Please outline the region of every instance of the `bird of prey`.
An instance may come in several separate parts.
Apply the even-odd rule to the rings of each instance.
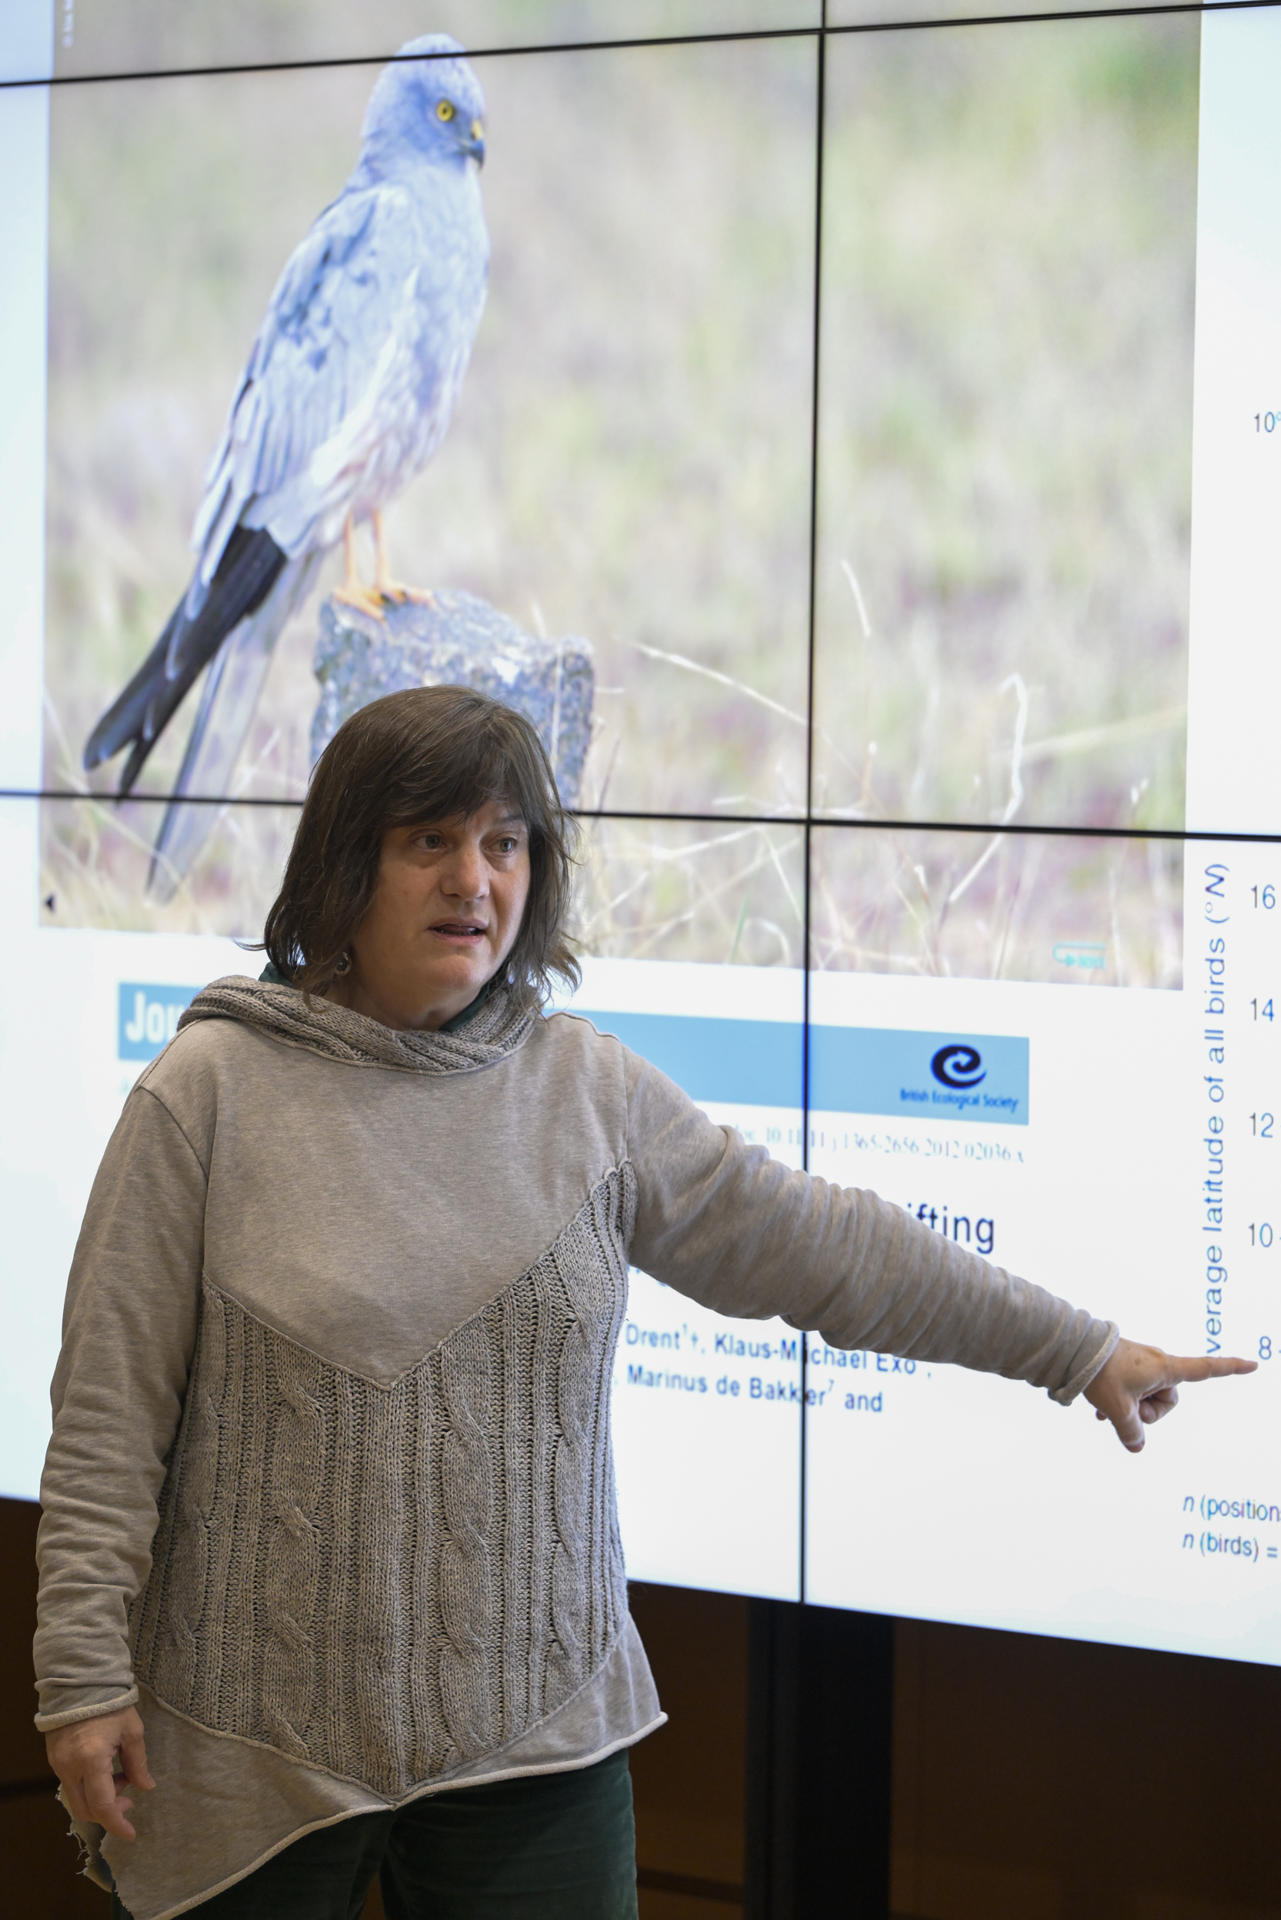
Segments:
[[[189,585],[149,655],[92,731],[83,754],[89,770],[128,747],[117,793],[128,795],[160,733],[203,670],[208,670],[174,792],[159,831],[147,884],[154,897],[169,899],[210,828],[214,808],[181,804],[184,794],[222,794],[249,726],[276,636],[310,585],[322,554],[343,539],[347,573],[335,596],[376,615],[387,601],[410,593],[388,577],[380,512],[434,453],[449,425],[484,304],[489,248],[477,176],[484,157],[484,95],[457,42],[444,34],[409,41],[382,72],[369,99],[356,170],[290,257],[275,288],[210,466],[191,538],[196,560]],[[357,577],[353,534],[361,521],[373,524],[377,567],[372,587]]]

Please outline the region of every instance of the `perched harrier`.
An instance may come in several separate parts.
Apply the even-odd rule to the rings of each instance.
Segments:
[[[193,530],[195,565],[190,584],[146,660],[97,724],[84,749],[87,770],[129,747],[117,792],[128,794],[157,738],[202,670],[209,668],[176,785],[176,794],[222,794],[249,725],[276,636],[312,581],[318,560],[342,538],[347,574],[337,596],[371,612],[409,592],[387,576],[380,512],[432,455],[448,428],[484,303],[489,248],[477,176],[484,155],[483,96],[456,40],[436,34],[409,42],[379,77],[369,101],[356,170],[287,262],[263,320],[211,466]],[[148,878],[149,892],[168,899],[209,830],[211,810],[173,801],[165,811]],[[372,588],[357,580],[352,530],[361,520],[372,522],[378,564]]]

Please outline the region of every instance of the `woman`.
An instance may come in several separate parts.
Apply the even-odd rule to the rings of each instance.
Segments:
[[[579,1018],[541,1013],[552,981],[578,978],[562,929],[570,881],[569,828],[536,735],[519,716],[463,688],[392,694],[348,720],[318,763],[265,941],[271,964],[260,983],[232,977],[203,991],[129,1097],[94,1186],[70,1280],[42,1500],[39,1718],[68,1808],[91,1846],[104,1832],[117,1912],[154,1920],[183,1912],[349,1920],[379,1868],[389,1915],[615,1917],[636,1912],[626,1748],[663,1718],[628,1611],[609,1450],[609,1386],[630,1261],[719,1311],[787,1318],[833,1344],[961,1363],[1027,1379],[1064,1402],[1083,1392],[1133,1449],[1185,1380],[1245,1369],[1241,1361],[1173,1361],[930,1232],[893,1205],[791,1172],[709,1120],[661,1074]]]

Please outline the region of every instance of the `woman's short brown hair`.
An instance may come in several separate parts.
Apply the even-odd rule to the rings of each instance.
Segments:
[[[306,993],[324,994],[373,898],[387,829],[469,816],[492,799],[512,801],[529,831],[530,894],[519,933],[503,973],[517,999],[532,1007],[548,1000],[556,978],[576,987],[580,976],[564,927],[570,900],[574,824],[561,805],[552,768],[535,729],[522,715],[479,692],[460,686],[433,686],[396,691],[365,706],[343,723],[315,765],[280,892],[267,917],[263,946],[275,967]]]

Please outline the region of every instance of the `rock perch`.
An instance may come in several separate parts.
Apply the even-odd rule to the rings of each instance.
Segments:
[[[313,762],[349,715],[382,695],[418,685],[455,684],[475,688],[517,709],[535,725],[552,763],[564,805],[579,805],[583,770],[590,737],[594,691],[594,666],[590,644],[582,638],[547,639],[524,632],[514,621],[475,596],[460,590],[441,590],[430,605],[410,602],[388,605],[383,620],[368,616],[329,598],[322,607],[314,667],[321,695],[312,723],[310,742]]]

